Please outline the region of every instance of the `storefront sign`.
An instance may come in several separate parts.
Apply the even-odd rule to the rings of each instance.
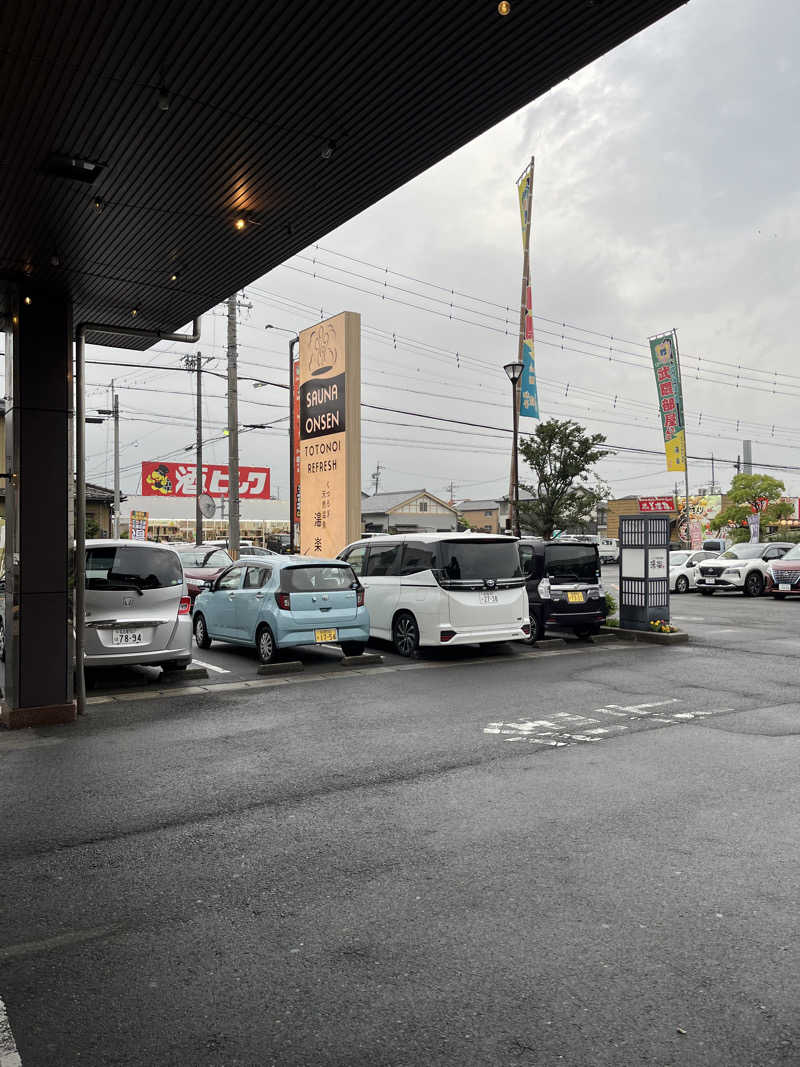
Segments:
[[[129,518],[129,539],[145,541],[148,539],[148,527],[149,513],[144,511],[131,511]]]
[[[671,512],[675,510],[675,501],[673,496],[662,496],[658,497],[638,497],[639,512],[643,513],[666,512]]]
[[[360,315],[352,312],[345,312],[300,333],[298,409],[299,439],[299,471],[297,477],[300,517],[300,551],[305,555],[332,558],[351,541],[358,539],[361,531],[360,438]]]
[[[197,494],[196,475],[196,464],[161,462],[142,462],[142,496],[194,498]],[[239,466],[239,499],[270,499],[270,468]],[[229,494],[228,467],[224,465],[207,465],[203,464],[203,484],[199,490],[217,498],[226,498]]]
[[[530,235],[532,219],[532,199],[534,168],[532,161],[517,184],[522,232],[523,248],[523,283],[524,305],[521,311],[521,357],[523,368],[519,386],[519,416],[539,418],[538,392],[535,369],[532,303],[532,285],[530,259]]]
[[[680,374],[678,364],[674,336],[669,334],[650,339],[650,346],[658,393],[666,459],[667,471],[686,471],[685,424]]]

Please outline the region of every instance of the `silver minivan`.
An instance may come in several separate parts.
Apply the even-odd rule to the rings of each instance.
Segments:
[[[99,539],[86,541],[86,594],[85,663],[86,667],[141,665],[160,666],[166,671],[184,670],[191,661],[191,604],[179,556],[171,547],[157,543]]]

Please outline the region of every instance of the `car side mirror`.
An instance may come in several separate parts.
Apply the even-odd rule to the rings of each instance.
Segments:
[[[687,568],[692,568],[696,566],[696,561],[688,561],[686,565]]]

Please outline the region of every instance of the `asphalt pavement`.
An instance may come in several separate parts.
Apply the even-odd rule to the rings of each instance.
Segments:
[[[672,618],[692,634],[689,645],[668,648],[617,641],[556,643],[537,649],[451,650],[405,662],[387,652],[382,664],[348,671],[332,648],[311,654],[303,673],[262,677],[250,652],[213,646],[199,658],[223,671],[163,694],[158,685],[92,691],[96,701],[77,725],[0,734],[1,851],[0,994],[23,1065],[426,1065],[431,1064],[712,1065],[800,1064],[800,953],[797,936],[797,767],[800,754],[800,705],[796,697],[800,602],[689,594],[672,600]]]

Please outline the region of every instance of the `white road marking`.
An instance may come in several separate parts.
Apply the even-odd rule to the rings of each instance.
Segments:
[[[704,636],[709,636],[733,632],[738,632],[738,628],[726,628],[724,629],[720,629],[708,631],[706,633]]]
[[[21,1067],[22,1064],[8,1019],[4,1003],[0,998],[0,1067]]]
[[[487,724],[483,729],[484,734],[500,735],[505,742],[523,742],[551,747],[560,747],[574,743],[596,742],[607,739],[628,729],[628,725],[613,721],[600,725],[601,720],[592,716],[602,715],[617,718],[623,717],[631,721],[644,721],[670,726],[682,724],[732,710],[728,709],[676,712],[668,717],[652,715],[653,709],[661,709],[673,704],[682,702],[677,697],[666,700],[624,706],[612,704],[593,710],[590,715],[562,712],[554,714],[551,720],[494,721]]]
[[[211,664],[193,659],[193,665],[209,670],[213,672],[222,674],[231,673],[230,670]]]

